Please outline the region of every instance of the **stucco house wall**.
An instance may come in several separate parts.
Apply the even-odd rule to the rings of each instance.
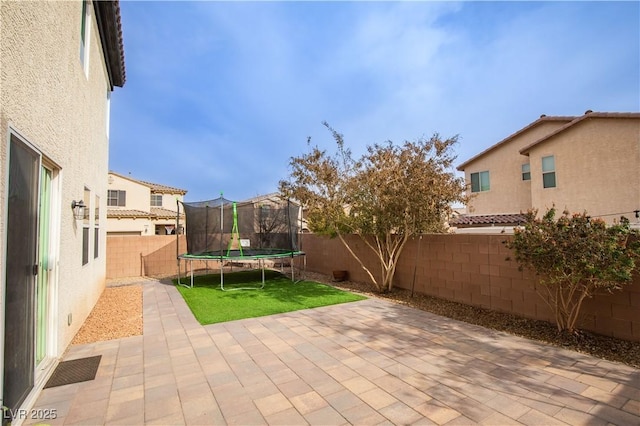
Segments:
[[[163,207],[161,208],[173,211],[177,211],[178,207],[177,206],[177,200],[183,201],[184,196],[177,194],[162,194],[162,205],[157,207]],[[182,207],[179,208],[182,210]]]
[[[86,74],[80,55],[83,2],[6,2],[0,2],[0,56],[2,61],[0,87],[0,133],[3,139],[0,149],[1,178],[0,183],[0,235],[2,259],[6,259],[7,231],[5,227],[7,212],[8,151],[12,134],[27,143],[41,155],[43,163],[53,170],[50,215],[50,255],[52,259],[50,277],[51,288],[47,359],[54,362],[62,354],[94,306],[105,286],[106,272],[106,200],[109,144],[108,133],[108,119],[109,97],[113,87],[107,67],[93,3],[86,3],[90,13],[87,48],[88,66]],[[71,203],[83,199],[90,210],[86,224],[90,227],[89,261],[83,266],[83,229],[85,222],[74,217]],[[34,392],[38,392],[50,369],[37,371]],[[1,298],[5,295],[6,283],[3,266]],[[94,228],[98,228],[98,247],[94,247]],[[4,322],[4,299],[1,318]]]
[[[125,210],[132,210],[149,211],[150,197],[151,192],[150,188],[128,179],[124,178],[110,172],[109,177],[108,190],[113,190],[126,191],[126,206],[109,206],[109,209]]]
[[[147,218],[126,218],[109,218],[107,221],[108,236],[113,236],[118,235],[123,236],[128,235],[137,236],[154,235],[154,228],[155,226],[153,221]],[[118,229],[114,231],[113,229]]]
[[[468,209],[470,214],[499,214],[526,211],[532,207],[531,190],[531,181],[522,181],[522,165],[529,162],[528,157],[520,154],[519,150],[554,131],[569,121],[570,119],[550,117],[541,117],[540,119],[497,144],[457,168],[465,171],[465,180],[469,186],[467,190],[468,195],[473,196]],[[490,182],[490,190],[471,193],[471,174],[489,170]]]
[[[176,200],[183,201],[186,190],[138,180],[128,176],[121,175],[112,171],[108,175],[108,190],[126,191],[125,206],[108,206],[107,217],[107,233],[111,236],[149,236],[156,235],[156,228],[160,227],[160,232],[166,232],[166,226],[175,229],[176,223],[176,213],[178,209]],[[162,206],[151,206],[151,194],[162,196]],[[180,228],[185,228],[184,214],[182,211],[180,222]]]
[[[542,212],[555,205],[560,211],[566,208],[571,212],[586,212],[593,217],[600,217],[611,224],[623,214],[632,221],[636,220],[633,212],[640,207],[640,113],[599,113],[588,111],[583,115],[574,117],[541,117],[526,127],[458,166],[458,170],[464,171],[467,183],[471,183],[471,174],[483,171],[490,171],[490,190],[474,193],[468,192],[473,196],[467,207],[469,216],[517,214],[534,208]],[[542,157],[554,156],[556,187],[543,188]],[[522,181],[522,166],[529,162],[531,181]]]
[[[555,204],[558,209],[567,209],[572,212],[580,212],[584,210],[593,217],[602,217],[609,222],[619,219],[618,213],[626,212],[629,219],[636,220],[627,213],[640,209],[640,115],[637,119],[627,118],[588,118],[546,141],[536,145],[528,151],[532,172],[531,191],[532,203],[541,210],[545,210]],[[551,155],[555,156],[556,180],[557,186],[553,188],[543,188],[541,158]]]

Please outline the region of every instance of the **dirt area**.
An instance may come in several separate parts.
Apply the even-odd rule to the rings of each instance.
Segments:
[[[640,342],[632,342],[586,332],[582,332],[570,336],[559,334],[554,324],[522,318],[509,314],[496,312],[428,296],[415,294],[412,298],[409,290],[397,289],[388,294],[373,293],[371,285],[349,281],[333,282],[328,275],[306,272],[304,278],[328,284],[347,290],[381,298],[451,318],[558,346],[604,359],[620,362],[636,368],[640,368]],[[123,281],[111,283],[105,290],[96,306],[72,343],[79,344],[114,339],[142,334],[142,286],[139,282]]]

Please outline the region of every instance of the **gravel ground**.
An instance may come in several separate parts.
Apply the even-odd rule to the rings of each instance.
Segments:
[[[372,297],[377,297],[458,320],[509,333],[530,339],[544,342],[604,359],[615,361],[640,369],[640,342],[632,342],[586,332],[582,332],[570,336],[558,333],[555,325],[542,321],[532,320],[423,295],[416,294],[412,298],[409,290],[395,289],[389,294],[373,293],[371,285],[349,281],[333,282],[328,275],[306,272],[305,278]],[[87,320],[73,340],[73,345],[114,339],[142,334],[142,288],[140,278],[137,282],[129,280],[112,283],[107,287]]]
[[[143,319],[142,284],[125,282],[121,285],[106,288],[89,316],[73,340],[71,344],[83,344],[139,335],[143,333]]]

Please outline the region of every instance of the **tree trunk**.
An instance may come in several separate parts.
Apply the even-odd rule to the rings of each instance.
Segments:
[[[344,238],[342,234],[337,234],[340,240],[352,256],[359,264],[363,270],[367,273],[375,287],[378,292],[383,291],[381,290],[385,288],[379,284],[374,275],[364,264],[361,260],[355,253],[349,245]]]

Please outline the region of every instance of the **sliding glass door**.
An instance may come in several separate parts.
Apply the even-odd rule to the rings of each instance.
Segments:
[[[35,303],[36,281],[38,270],[37,256],[38,244],[38,199],[40,167],[40,155],[34,150],[15,136],[11,135],[9,153],[9,176],[6,232],[7,236],[5,294],[4,380],[3,387],[4,405],[12,409],[18,408],[34,385],[35,348]]]

